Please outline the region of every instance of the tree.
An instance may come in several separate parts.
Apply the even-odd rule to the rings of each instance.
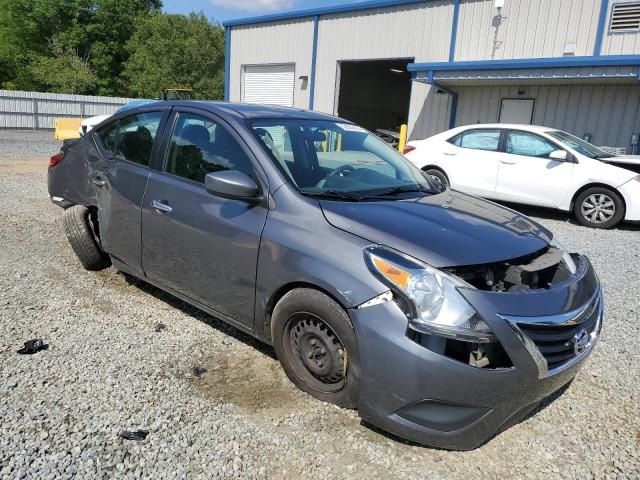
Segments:
[[[60,51],[75,52],[76,58],[85,60],[86,65],[95,76],[90,93],[112,95],[121,93],[122,88],[119,79],[126,56],[124,45],[134,32],[138,19],[147,14],[159,12],[162,5],[161,0],[0,0],[0,84],[14,84],[16,88],[37,90],[49,88],[47,83],[43,83],[42,75],[34,76],[34,72],[41,71],[41,66],[60,62]],[[54,46],[60,49],[54,52]]]
[[[204,14],[192,14],[188,16],[163,14],[154,14],[141,17],[138,22],[136,31],[125,46],[129,57],[125,63],[123,78],[128,81],[127,88],[131,96],[147,98],[159,98],[166,87],[192,87],[197,98],[208,99],[222,99],[224,89],[224,71],[225,39],[224,30],[219,25],[209,23]]]
[[[58,93],[83,94],[93,90],[97,81],[97,77],[91,69],[87,58],[81,58],[76,50],[64,46],[58,41],[54,40],[52,48],[53,57],[40,56],[31,63],[29,70],[34,80],[45,86],[47,91]]]

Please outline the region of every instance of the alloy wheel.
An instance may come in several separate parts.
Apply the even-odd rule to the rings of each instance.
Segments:
[[[594,224],[601,224],[610,220],[616,214],[616,207],[612,198],[605,194],[601,193],[593,194],[585,198],[581,206],[581,213],[587,220]]]

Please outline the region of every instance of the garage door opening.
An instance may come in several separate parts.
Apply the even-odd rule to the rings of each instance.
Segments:
[[[392,130],[398,130],[399,126],[407,123],[408,119],[411,90],[411,75],[407,70],[407,64],[412,63],[413,59],[403,59],[364,61],[344,61],[339,63],[340,83],[337,110],[338,116],[352,121],[375,133],[378,129]]]

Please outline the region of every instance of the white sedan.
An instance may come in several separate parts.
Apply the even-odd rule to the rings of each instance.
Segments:
[[[636,172],[604,163],[612,157],[598,148],[566,132],[541,126],[497,124],[480,124],[452,129],[424,140],[412,141],[407,144],[405,155],[410,161],[429,174],[438,182],[464,192],[491,199],[548,207],[573,212],[581,224],[596,228],[610,228],[623,220],[640,221],[640,176]]]

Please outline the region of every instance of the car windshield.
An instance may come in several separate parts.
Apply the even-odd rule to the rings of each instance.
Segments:
[[[545,133],[562,142],[577,152],[590,158],[599,159],[610,158],[614,155],[609,154],[595,146],[581,139],[566,132],[557,130],[549,131]]]
[[[410,163],[405,158],[374,135],[362,128],[352,124],[328,121],[306,120],[259,120],[251,122],[251,127],[274,162],[302,194],[357,200],[391,196],[416,192],[416,194],[435,193],[437,189],[428,177]]]

